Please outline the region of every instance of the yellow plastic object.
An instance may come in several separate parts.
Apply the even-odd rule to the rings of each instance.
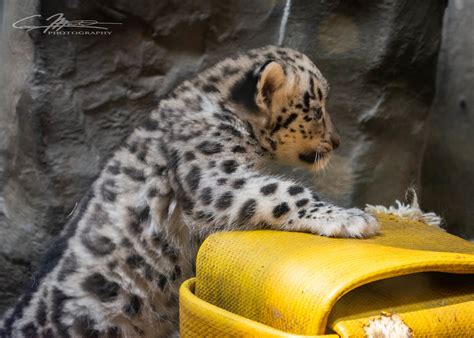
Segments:
[[[270,327],[229,312],[206,302],[200,299],[194,295],[195,277],[184,282],[180,288],[180,337],[263,337],[261,338],[270,337],[315,337],[337,337],[337,335],[327,336],[307,336],[293,335]]]
[[[382,311],[397,313],[406,325],[412,329],[415,336],[456,336],[474,336],[474,245],[468,242],[422,223],[404,220],[391,215],[378,215],[383,234],[369,239],[334,239],[299,233],[264,231],[221,233],[210,236],[202,245],[197,258],[195,296],[187,283],[183,285],[181,296],[181,337],[228,336],[264,336],[321,335],[331,331],[343,336],[362,336],[370,318],[378,317]],[[227,327],[226,335],[199,333],[198,322],[208,329]],[[257,334],[251,328],[262,324],[266,329],[274,328],[278,333]],[[195,298],[193,303],[183,297],[183,289]],[[454,274],[472,274],[463,276]],[[444,273],[429,273],[435,271]]]

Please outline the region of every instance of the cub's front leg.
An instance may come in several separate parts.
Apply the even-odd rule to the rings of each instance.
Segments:
[[[218,172],[211,170],[197,172],[191,168],[188,173],[184,175],[184,182],[189,194],[193,196],[194,204],[193,209],[188,211],[188,215],[194,219],[194,223],[199,225],[201,231],[209,233],[222,229],[248,229],[269,228],[279,230],[307,232],[325,236],[338,237],[366,237],[376,234],[378,230],[378,223],[374,217],[356,208],[345,209],[320,200],[318,196],[310,189],[292,181],[283,179],[275,176],[263,175],[254,170],[249,170],[247,165],[237,163],[234,159],[223,159],[216,165],[222,169]]]

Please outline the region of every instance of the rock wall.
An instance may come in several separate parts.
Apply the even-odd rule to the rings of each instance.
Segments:
[[[8,240],[0,248],[0,313],[12,301],[36,264],[37,258],[55,234],[59,232],[64,221],[108,157],[134,127],[142,121],[163,95],[184,79],[236,51],[277,43],[285,1],[131,1],[120,0],[76,1],[32,1],[5,2],[1,35],[6,47],[1,49],[2,110],[0,114],[0,182],[1,186],[0,237]],[[343,205],[388,204],[403,197],[408,186],[420,184],[421,162],[435,86],[436,64],[446,1],[373,0],[365,1],[320,1],[301,0],[292,2],[283,44],[307,53],[326,75],[332,87],[329,109],[342,136],[343,144],[326,172],[315,176],[315,185],[328,197]],[[14,21],[35,13],[47,17],[59,11],[70,19],[89,19],[123,23],[113,26],[110,36],[66,36],[45,34],[37,30],[28,33],[11,27]]]
[[[44,197],[37,194],[38,184],[34,175],[35,170],[34,157],[28,146],[31,142],[31,128],[27,124],[22,124],[28,111],[27,107],[31,104],[23,95],[24,89],[30,86],[28,79],[33,70],[34,47],[31,38],[22,31],[12,29],[8,18],[20,18],[30,15],[36,11],[34,2],[20,1],[16,2],[0,3],[0,123],[0,275],[0,313],[16,297],[19,290],[30,275],[30,271],[34,268],[37,253],[43,249],[45,239],[49,230],[45,219],[37,219],[37,223],[31,221],[39,214],[36,201]],[[15,161],[26,169],[16,178],[12,178],[15,174],[8,169]],[[11,190],[5,189],[7,185],[13,179],[23,180],[24,185]]]
[[[437,76],[437,89],[433,105],[433,112],[430,119],[429,138],[424,157],[422,176],[423,200],[423,207],[429,210],[435,210],[447,220],[448,231],[469,239],[474,240],[474,138],[473,134],[474,126],[474,33],[474,2],[467,0],[450,1],[445,14],[442,45],[439,57]]]

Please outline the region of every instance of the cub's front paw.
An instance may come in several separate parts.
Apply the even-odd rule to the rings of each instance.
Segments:
[[[362,238],[372,236],[378,233],[379,225],[375,217],[359,209],[355,208],[347,209],[338,208],[334,209],[330,209],[322,216],[313,218],[313,225],[314,227],[312,232],[325,236],[332,237],[347,237]]]

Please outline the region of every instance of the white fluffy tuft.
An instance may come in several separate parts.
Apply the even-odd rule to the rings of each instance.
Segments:
[[[371,319],[368,323],[364,328],[365,336],[368,338],[409,338],[413,337],[412,331],[401,319],[397,314],[382,314],[380,317]]]
[[[374,205],[366,204],[365,212],[373,214],[382,213],[395,215],[402,218],[406,218],[412,220],[419,221],[432,226],[441,227],[443,220],[442,218],[433,212],[429,212],[425,213],[420,209],[416,192],[414,188],[410,188],[407,193],[411,193],[413,197],[411,204],[405,204],[396,199],[396,206],[391,206],[387,207],[379,205]]]

